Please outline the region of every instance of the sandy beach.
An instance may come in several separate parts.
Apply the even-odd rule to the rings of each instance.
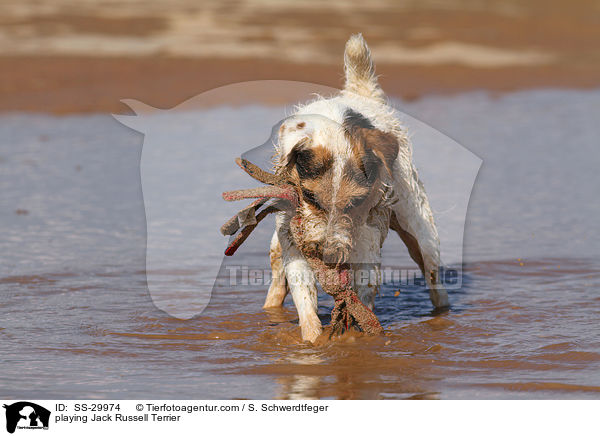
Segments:
[[[163,58],[139,58],[53,57],[5,57],[0,57],[0,110],[56,113],[60,114],[100,112],[111,113],[127,113],[128,109],[120,103],[121,99],[132,98],[162,109],[171,108],[194,96],[217,87],[244,81],[277,79],[309,82],[339,88],[344,85],[340,65],[299,65],[266,60]],[[378,66],[381,84],[390,95],[409,100],[432,94],[443,95],[479,90],[485,90],[493,93],[527,89],[552,88],[594,88],[600,85],[600,69],[585,69],[575,75],[573,69],[568,67],[509,67],[480,70],[463,66],[404,66],[383,64]]]
[[[390,95],[411,100],[430,94],[453,94],[473,90],[501,92],[535,88],[592,88],[600,86],[600,57],[597,52],[600,10],[593,1],[577,1],[565,6],[559,1],[470,2],[466,1],[408,3],[385,0],[367,3],[270,1],[232,2],[183,0],[169,5],[159,0],[144,2],[129,0],[114,9],[109,1],[44,0],[32,5],[11,1],[0,3],[0,110],[62,113],[126,111],[118,100],[131,97],[161,108],[171,107],[197,94],[216,87],[241,81],[272,79],[305,81],[335,87],[342,86],[342,55],[344,43],[351,33],[362,32],[371,46],[383,86]]]

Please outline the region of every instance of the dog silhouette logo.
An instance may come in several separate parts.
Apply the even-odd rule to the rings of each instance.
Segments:
[[[6,428],[9,433],[14,433],[17,428],[22,429],[48,429],[50,416],[51,412],[45,408],[34,403],[22,401],[23,402],[17,402],[10,405],[2,405],[6,410]]]
[[[132,109],[133,115],[114,115],[115,119],[134,130],[143,133],[143,144],[140,160],[140,173],[146,222],[146,279],[148,291],[156,307],[179,319],[190,319],[201,314],[209,305],[215,289],[224,289],[243,284],[246,265],[251,257],[233,259],[222,254],[237,236],[225,237],[217,230],[235,214],[237,218],[235,225],[251,226],[255,214],[238,215],[239,205],[223,201],[222,193],[250,182],[247,174],[235,168],[234,157],[240,156],[267,171],[272,171],[274,147],[278,142],[280,128],[287,121],[288,105],[314,100],[315,94],[323,96],[339,94],[340,90],[310,83],[275,80],[266,80],[231,84],[202,93],[170,109],[157,109],[135,100],[121,100]],[[426,180],[427,193],[440,241],[440,259],[445,268],[438,276],[447,291],[462,288],[463,240],[469,200],[482,160],[460,144],[422,121],[395,108],[412,139],[414,163],[422,180]],[[266,250],[262,259],[267,260],[272,232],[264,226],[257,229],[245,250]],[[388,283],[409,281],[409,271],[393,267],[390,274],[382,272]],[[395,256],[406,251],[401,238],[387,238],[385,250]],[[269,265],[258,259],[259,276],[268,281],[269,273],[261,275]],[[407,252],[402,261],[413,264]],[[262,95],[267,106],[260,106]],[[280,100],[283,106],[271,106]],[[243,275],[240,283],[238,272]]]

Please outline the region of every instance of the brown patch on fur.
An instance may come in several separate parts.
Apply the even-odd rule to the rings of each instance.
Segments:
[[[324,147],[319,145],[315,146],[311,146],[311,139],[305,138],[295,145],[287,156],[286,167],[288,172],[292,179],[296,178],[298,182],[307,179],[317,179],[323,176],[326,172],[330,170],[333,164],[333,153]],[[300,184],[296,183],[297,187]]]
[[[385,165],[387,169],[390,173],[398,153],[399,147],[397,139],[392,133],[387,133],[375,128],[371,122],[363,115],[351,109],[345,111],[344,120],[344,127],[346,131],[346,135],[353,144],[354,152],[357,156],[361,158],[363,163],[361,167],[369,179],[375,176],[368,172],[375,170],[371,153],[378,157]]]
[[[377,129],[362,129],[361,133],[362,135],[362,142],[366,147],[370,149],[382,160],[386,167],[387,171],[391,173],[393,166],[398,154],[399,148],[397,138],[391,133],[384,132]]]
[[[367,186],[360,180],[350,177],[343,176],[336,190],[335,201],[333,201],[332,189],[334,181],[332,171],[328,171],[319,178],[311,179],[302,179],[300,189],[300,197],[312,212],[316,215],[325,215],[335,209],[339,212],[347,213],[350,207],[359,207],[364,203],[368,203],[367,199],[376,194],[378,189],[371,186]],[[356,167],[356,173],[361,171]],[[352,166],[358,165],[353,162]]]
[[[365,173],[367,180],[371,180],[377,177],[379,165],[383,164],[388,173],[391,174],[394,163],[397,157],[399,148],[397,138],[392,134],[377,129],[355,128],[351,136],[351,140],[353,145],[353,153],[361,162],[361,168]],[[377,160],[372,159],[375,156]]]
[[[285,176],[296,188],[298,196],[307,207],[317,214],[322,213],[331,207],[330,195],[333,178],[332,170],[334,158],[332,152],[323,146],[311,146],[311,141],[306,138],[295,145],[287,157],[287,161],[284,168]]]
[[[327,169],[329,169],[332,167],[334,158],[333,153],[328,149],[321,145],[317,145],[311,149],[314,155],[314,161],[318,163]]]
[[[332,152],[323,146],[308,147],[310,143],[306,140],[296,145],[290,154],[285,168],[288,180],[297,187],[297,193],[303,204],[314,216],[325,220],[327,213],[336,210],[340,213],[346,214],[354,210],[360,211],[362,205],[372,206],[370,199],[378,195],[380,186],[378,182],[379,173],[383,158],[379,158],[373,151],[362,145],[357,146],[345,165],[342,177],[336,187],[335,201],[333,197],[334,175],[332,170],[334,158]]]
[[[367,187],[371,187],[380,174],[380,168],[383,163],[382,159],[375,154],[373,150],[366,146],[366,144],[362,136],[354,136],[352,139],[352,156],[351,158],[352,166],[346,169],[347,174],[358,183]]]
[[[303,180],[300,188],[302,200],[316,213],[323,213],[328,210],[331,210],[332,205],[331,202],[331,188],[333,181],[333,175],[331,171],[319,178],[315,179],[309,179]]]
[[[345,213],[349,212],[352,208],[358,208],[369,201],[366,200],[376,194],[378,190],[374,183],[366,184],[366,178],[360,168],[361,163],[358,158],[352,157],[346,164],[344,171],[344,175],[341,180],[336,193],[336,207]]]

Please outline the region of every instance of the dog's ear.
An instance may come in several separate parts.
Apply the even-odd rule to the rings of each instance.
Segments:
[[[288,171],[292,171],[296,166],[303,168],[307,167],[311,159],[310,142],[309,138],[304,138],[293,146],[289,153],[285,156],[284,161],[284,166]]]
[[[351,171],[351,178],[360,185],[369,187],[373,185],[380,173],[380,169],[382,166],[382,160],[369,148],[365,146],[363,142],[358,142],[353,144],[353,154],[355,157],[355,163],[359,171]]]
[[[391,133],[384,132],[375,128],[371,122],[363,115],[349,108],[345,113],[343,125],[347,136],[352,143],[356,153],[362,160],[364,169],[368,180],[374,164],[373,155],[378,158],[379,164],[383,164],[386,170],[391,174],[394,162],[398,156],[399,146],[396,137]]]
[[[388,133],[377,129],[365,129],[362,133],[365,147],[373,152],[383,163],[388,173],[391,175],[393,170],[394,163],[398,155],[399,147],[397,139],[392,133]]]

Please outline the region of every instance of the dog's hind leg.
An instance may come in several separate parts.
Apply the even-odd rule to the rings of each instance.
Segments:
[[[420,234],[420,240],[414,236],[401,225],[397,215],[402,211],[397,208],[391,216],[390,223],[390,228],[396,231],[407,247],[411,257],[417,264],[423,273],[429,290],[430,299],[435,308],[443,308],[449,306],[448,296],[446,291],[442,284],[438,282],[439,269],[441,265],[438,244],[437,232],[431,220],[424,218],[420,215],[414,215],[411,217],[413,226],[419,230],[414,233]]]
[[[425,269],[423,259],[418,242],[412,235],[401,227],[399,223],[395,213],[392,213],[390,220],[390,229],[394,230],[405,244],[408,250],[410,256],[413,260],[418,265],[423,273]]]
[[[289,290],[283,265],[282,252],[277,232],[275,230],[271,241],[269,254],[272,273],[271,283],[267,294],[263,308],[278,307],[282,305]]]
[[[360,236],[356,241],[349,260],[354,272],[354,288],[362,303],[370,309],[373,309],[375,297],[379,290],[381,283],[380,273],[381,257],[381,233],[377,227],[366,225],[361,229]]]

